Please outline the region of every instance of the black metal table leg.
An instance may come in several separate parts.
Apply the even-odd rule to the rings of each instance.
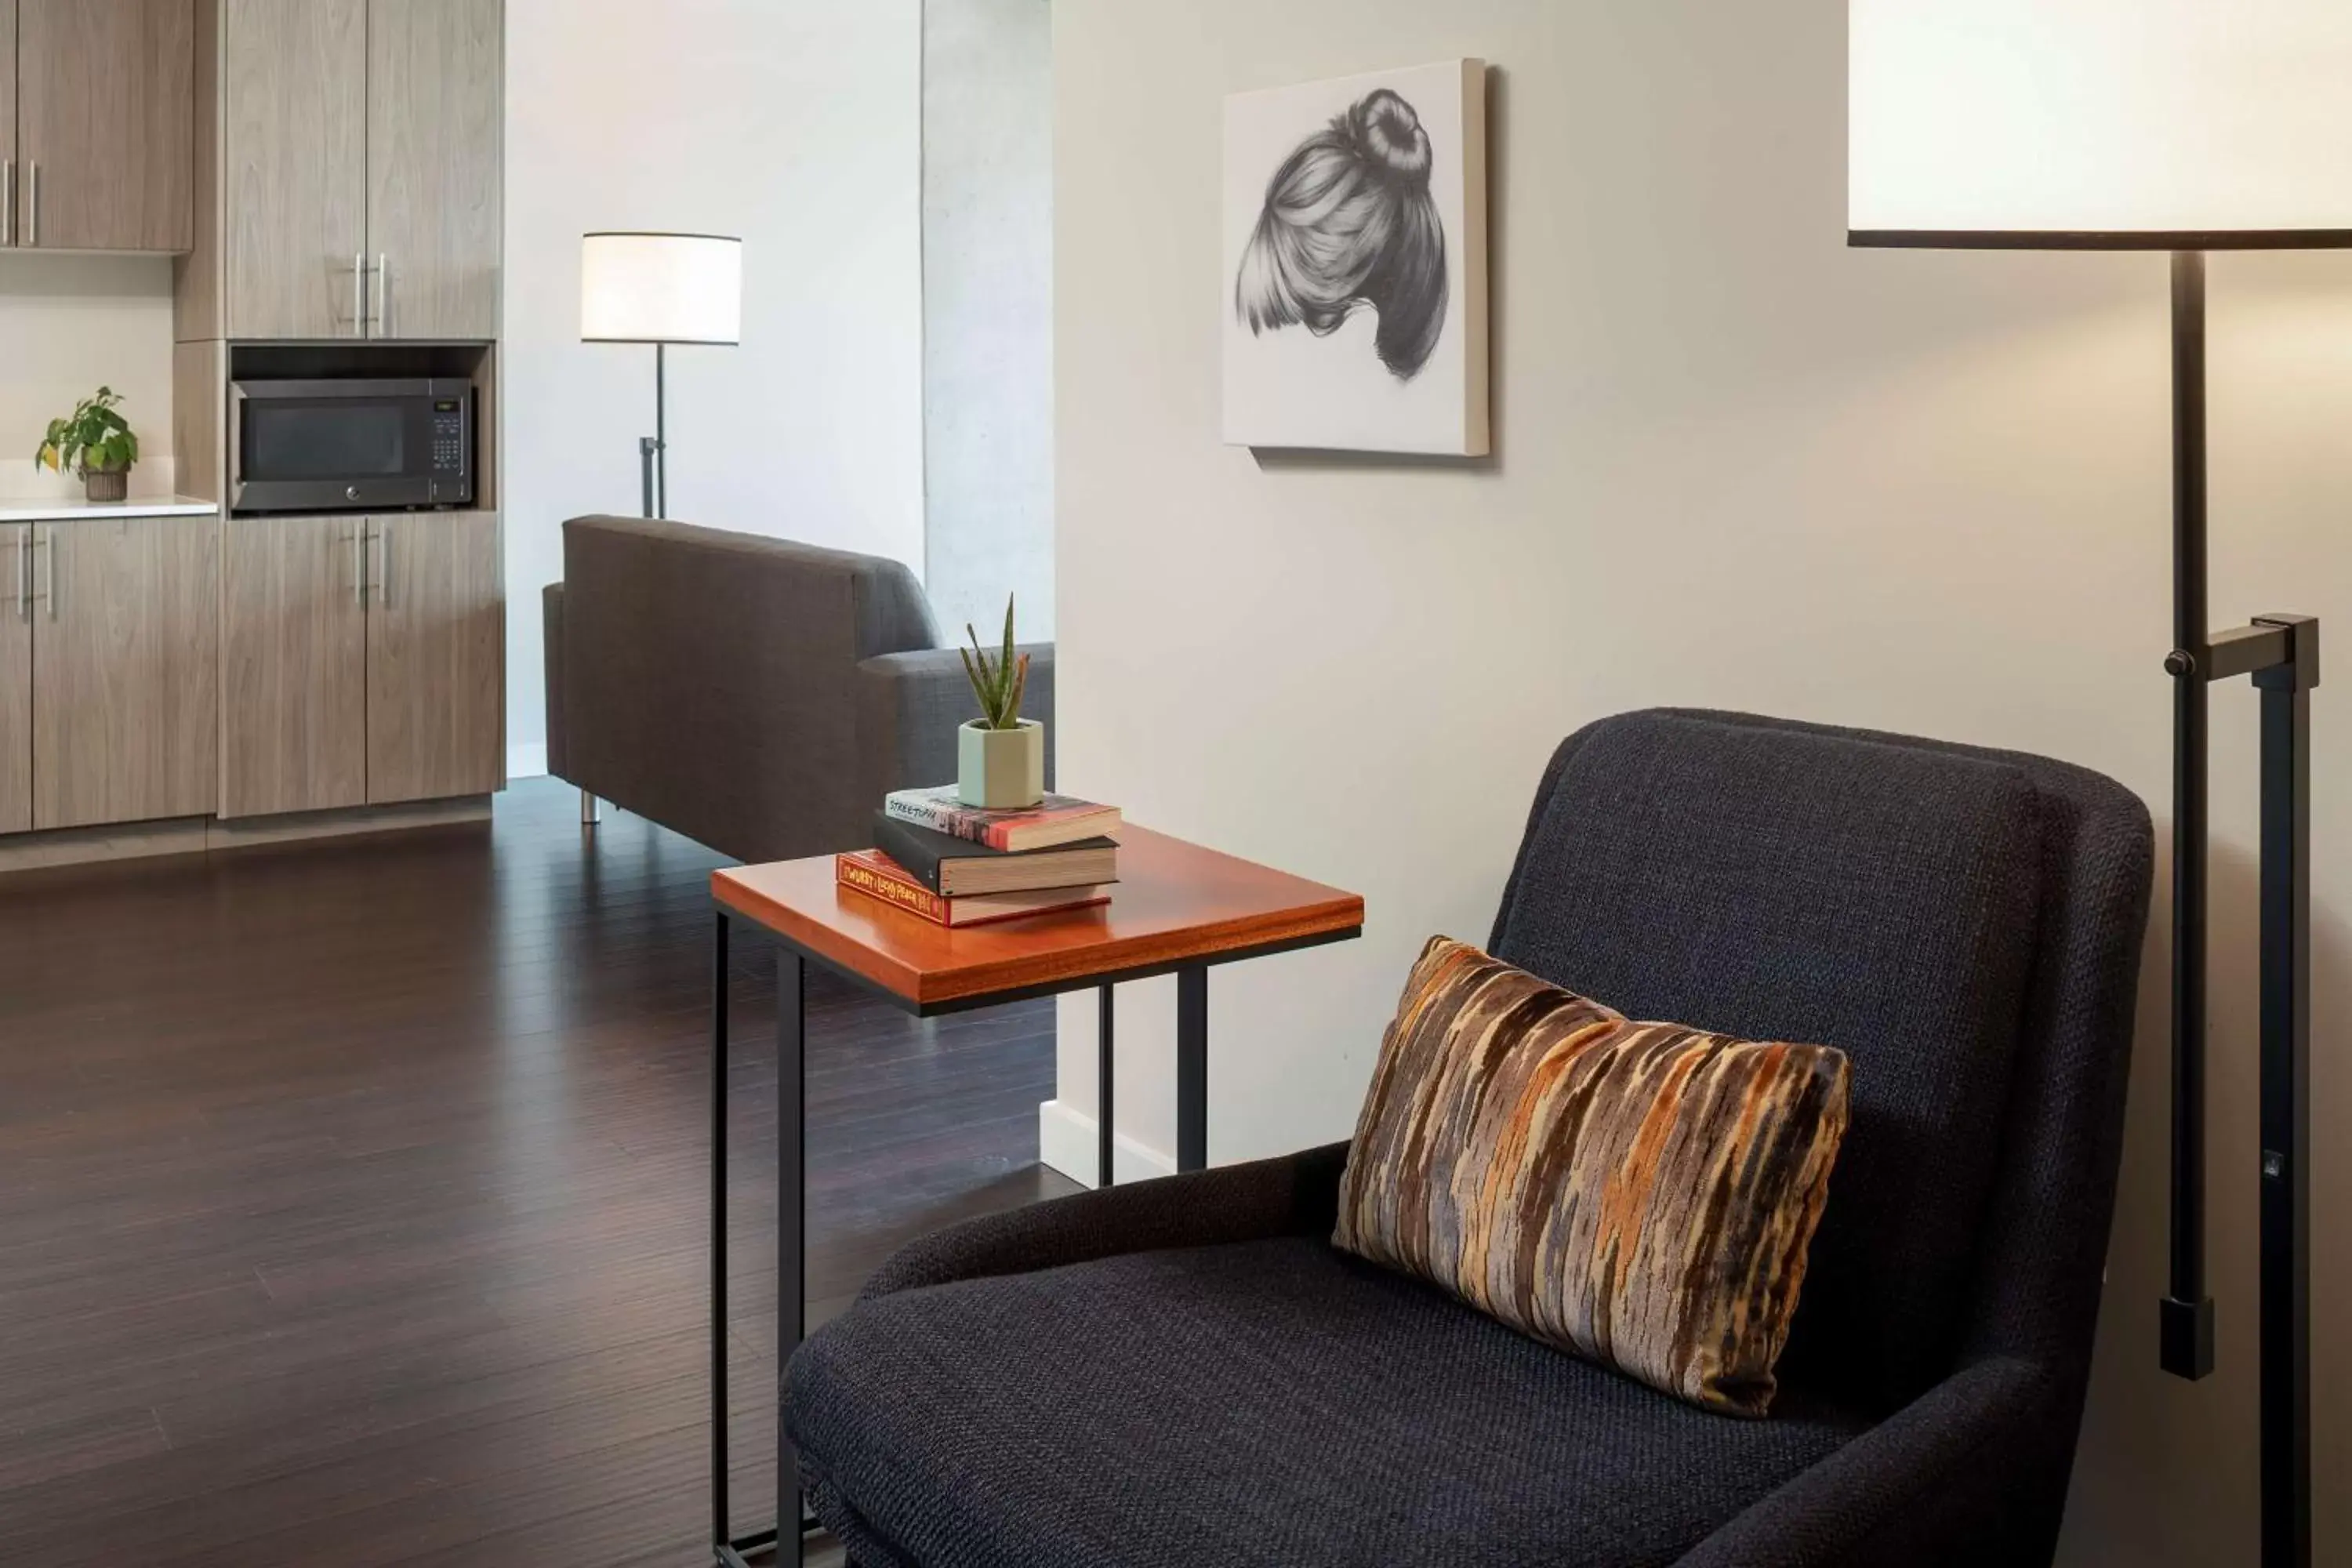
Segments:
[[[1177,1103],[1177,1169],[1181,1173],[1206,1168],[1208,1064],[1207,1052],[1208,1014],[1208,971],[1204,965],[1178,970],[1178,1012],[1176,1079]]]
[[[1114,1185],[1114,987],[1107,983],[1098,987],[1098,1055],[1097,1156],[1098,1186],[1107,1189]]]
[[[727,1068],[730,1002],[730,917],[723,909],[717,912],[714,924],[711,1009],[712,1045],[710,1118],[709,1270],[711,1386],[711,1544],[716,1558],[730,1545],[727,1285]]]
[[[779,1139],[778,1300],[779,1369],[803,1340],[805,1329],[805,1175],[804,1154],[805,1074],[805,963],[797,951],[780,946],[778,960],[778,1135]],[[799,1542],[805,1528],[793,1445],[780,1424],[777,1442],[777,1514],[781,1560],[797,1563],[801,1559]]]
[[[778,1520],[793,1521],[791,1530],[767,1529],[739,1536],[731,1534],[730,1493],[727,1293],[727,1072],[730,1002],[729,916],[721,910],[716,919],[713,942],[710,1257],[712,1413],[711,1447],[712,1557],[719,1568],[747,1568],[745,1558],[777,1550],[779,1562],[800,1562],[799,1542],[811,1527],[802,1509],[794,1455],[789,1437],[779,1428],[777,1474]],[[804,1335],[805,1263],[804,1068],[805,1007],[803,960],[796,951],[780,945],[778,960],[778,1209],[779,1357],[787,1359]]]

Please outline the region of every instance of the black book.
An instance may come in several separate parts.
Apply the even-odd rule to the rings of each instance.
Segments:
[[[948,898],[1107,884],[1116,881],[1117,841],[1108,837],[1097,837],[1037,850],[1010,853],[876,813],[873,845],[935,893]]]

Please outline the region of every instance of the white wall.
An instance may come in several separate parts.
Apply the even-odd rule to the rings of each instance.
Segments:
[[[670,515],[682,520],[893,556],[923,566],[919,0],[513,0],[508,2],[505,518],[509,603],[509,738],[517,773],[544,766],[541,587],[562,575],[561,522],[572,515],[639,510],[637,438],[653,431],[652,350],[578,342],[579,237],[593,228],[674,229],[740,235],[745,240],[744,342],[738,348],[679,348],[669,353]]]
[[[121,411],[142,440],[142,459],[131,480],[136,493],[169,493],[173,484],[172,363],[173,342],[171,261],[164,257],[94,257],[0,252],[0,498],[59,496],[78,492],[79,481],[35,468],[30,458],[48,423],[104,384],[124,395]]]
[[[1345,1136],[1411,953],[1432,931],[1483,939],[1538,769],[1559,737],[1595,716],[1652,703],[1712,704],[2044,751],[2112,773],[2165,811],[2169,735],[2167,272],[2161,257],[1849,252],[1843,246],[1843,4],[1832,0],[1737,6],[1716,0],[1198,0],[1184,6],[1055,3],[1059,748],[1066,786],[1124,803],[1138,820],[1363,891],[1370,910],[1363,942],[1218,971],[1212,984],[1211,1158],[1223,1162]],[[1219,127],[1224,93],[1463,55],[1496,61],[1496,458],[1473,464],[1265,458],[1219,445]],[[2214,1255],[2222,1372],[2193,1387],[2156,1370],[2154,1329],[2163,1257],[2163,949],[2152,940],[2112,1279],[2065,1561],[2168,1568],[2252,1561],[2253,1510],[2252,695],[2232,688],[2215,700]],[[2352,257],[2235,255],[2212,263],[2216,625],[2274,608],[2352,619]],[[2352,1081],[2327,1048],[2352,1026],[2352,679],[2317,693],[2315,1200],[2320,1216],[2352,1213]],[[1122,994],[1118,1086],[1139,1170],[1173,1146],[1165,983]],[[1092,999],[1062,1015],[1061,1095],[1044,1119],[1048,1155],[1091,1173]],[[2347,1474],[2352,1345],[2315,1335],[2317,1473]],[[2352,1230],[2324,1218],[2315,1228],[2317,1323],[2352,1310]],[[2321,1488],[2321,1560],[2352,1562],[2352,1503]]]
[[[1052,157],[1051,16],[1047,0],[925,0],[923,97],[924,262],[928,584],[944,631],[1000,624],[1007,592],[1017,594],[1024,640],[1051,640],[1053,630]]]

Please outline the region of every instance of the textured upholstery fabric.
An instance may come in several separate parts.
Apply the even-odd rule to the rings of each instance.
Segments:
[[[545,585],[542,592],[543,658],[545,700],[546,765],[549,773],[559,778],[567,776],[569,769],[568,739],[563,683],[565,628],[563,584],[556,583]]]
[[[2015,779],[2031,821],[2029,944],[2011,1039],[1942,1031],[1948,1078],[1987,1050],[2008,1063],[1972,1230],[1956,1238],[1954,1342],[1930,1385],[1892,1406],[1807,1379],[1792,1348],[1782,1402],[1766,1423],[1725,1421],[1549,1351],[1414,1283],[1315,1249],[1332,1221],[1342,1154],[1333,1149],[1090,1194],[960,1226],[914,1244],[877,1275],[861,1304],[815,1336],[787,1366],[782,1406],[816,1510],[869,1568],[1171,1568],[1208,1563],[1462,1563],[1509,1568],[1679,1563],[1685,1568],[1998,1568],[2051,1561],[2079,1424],[2120,1154],[2125,1082],[2153,857],[2147,810],[2110,780],[2044,759],[1735,716],[1664,711],[1626,716],[1571,736],[1554,759],[1499,923],[1575,948],[1559,928],[1578,916],[1537,907],[1547,835],[1601,807],[1570,765],[1587,744],[1786,737],[1822,742],[1817,783],[1867,822],[1917,789],[1920,765],[1948,760]],[[1907,902],[1949,897],[1948,861],[1976,861],[2013,836],[1985,820],[1915,847],[1864,892],[1879,919],[1917,921]],[[1753,947],[1718,931],[1699,945],[1753,969],[1771,1006],[1800,1007],[1770,898],[1744,907],[1686,903],[1697,920],[1744,929]],[[1934,952],[1895,952],[1881,969],[1814,977],[1820,985],[1942,984]],[[1672,905],[1717,878],[1661,880],[1653,897]],[[1869,1068],[1855,1047],[1856,1130]],[[1819,1288],[1818,1238],[1798,1339]],[[1412,1391],[1407,1415],[1380,1394],[1389,1384]],[[1840,1370],[1836,1345],[1816,1342],[1825,1373]],[[1717,1445],[1755,1439],[1733,1462]],[[1237,1546],[1219,1518],[1244,1519]],[[1640,1461],[1620,1473],[1612,1446]]]
[[[888,789],[948,782],[956,773],[956,725],[978,710],[953,651],[940,655],[930,610],[910,572],[893,561],[675,522],[588,517],[565,523],[565,580],[546,595],[551,773],[737,858],[758,862],[867,846],[872,813]],[[1052,648],[1034,647],[1027,713],[1046,720],[1051,748]]]
[[[1666,1564],[1703,1539],[1714,1524],[1829,1454],[1865,1425],[1852,1412],[1805,1406],[1799,1397],[1769,1422],[1735,1421],[1691,1407],[1522,1337],[1420,1284],[1303,1237],[1123,1255],[1094,1263],[956,1283],[874,1300],[820,1331],[792,1364],[793,1409],[805,1468],[819,1478],[890,1472],[895,1484],[845,1500],[901,1560],[932,1568],[1031,1568],[1048,1563],[1286,1567],[1450,1563],[1474,1541],[1484,1562],[1603,1565]],[[977,1507],[963,1477],[971,1456],[983,1454],[999,1507]],[[1268,1388],[1288,1391],[1278,1420],[1263,1405]],[[943,1416],[953,1421],[955,1444],[934,1440]]]
[[[1507,1325],[1706,1408],[1747,1415],[1765,1415],[1848,1115],[1848,1062],[1828,1046],[1744,1041],[1668,1024],[1638,1022],[1442,936],[1431,940],[1411,974],[1373,1073],[1341,1191],[1333,1245],[1429,1281]]]
[[[1594,724],[1561,749],[1546,781],[1489,945],[1494,954],[1636,1017],[1666,1018],[1747,1037],[1834,1044],[1853,1064],[1852,1118],[1830,1209],[1815,1239],[1791,1358],[1802,1362],[1811,1336],[1834,1348],[1822,1371],[1885,1407],[1914,1395],[1948,1367],[1959,1329],[1969,1249],[2000,1147],[2000,1126],[2036,932],[2042,826],[2036,787],[2017,763],[1790,730],[1636,716]]]

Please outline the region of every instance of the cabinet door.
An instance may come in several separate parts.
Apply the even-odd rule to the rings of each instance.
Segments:
[[[363,562],[363,520],[356,516],[239,518],[225,529],[222,646],[221,816],[229,817],[357,806],[366,802],[366,608]]]
[[[223,147],[226,337],[247,339],[316,339],[357,336],[362,331],[366,237],[366,0],[223,0],[226,26],[220,66],[225,111]]]
[[[34,826],[47,829],[212,814],[217,800],[218,520],[208,518],[90,519],[41,526],[37,543],[45,597],[34,622]]]
[[[487,512],[427,512],[373,518],[367,661],[368,802],[382,804],[491,793],[503,785],[503,607],[498,519]]]
[[[34,568],[30,550],[33,528],[28,524],[0,525],[0,835],[26,832],[32,826],[32,742],[31,727]]]
[[[16,155],[17,88],[16,45],[18,27],[18,0],[0,0],[0,246],[15,244],[19,238],[16,226],[21,209],[17,181],[22,170]]]
[[[497,334],[501,227],[500,122],[502,29],[499,0],[378,0],[369,7],[367,162],[371,260],[386,268],[376,283],[373,336],[414,339],[488,339]]]
[[[17,0],[17,133],[23,197],[18,241],[49,248],[184,251],[192,244],[194,0]]]

